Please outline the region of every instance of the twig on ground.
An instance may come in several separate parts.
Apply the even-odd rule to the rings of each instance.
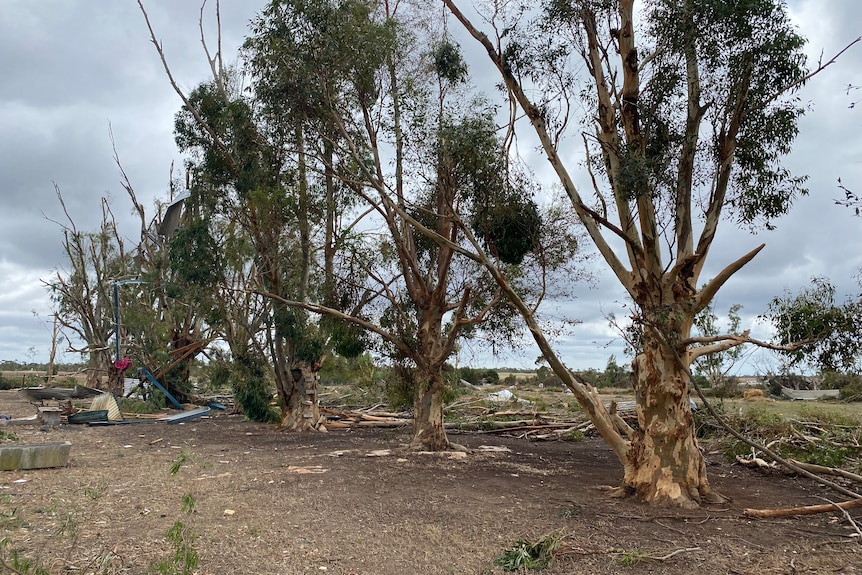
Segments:
[[[838,509],[849,523],[854,529],[858,535],[860,544],[862,542],[862,531],[859,526],[854,519],[850,514],[845,507],[841,507],[840,505],[825,498],[820,498],[828,502],[833,506]]]

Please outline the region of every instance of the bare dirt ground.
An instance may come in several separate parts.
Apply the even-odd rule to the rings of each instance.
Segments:
[[[862,573],[862,545],[849,522],[838,513],[767,521],[745,518],[742,509],[798,506],[842,498],[806,480],[770,475],[728,464],[707,446],[711,484],[732,500],[729,504],[688,511],[653,509],[629,500],[610,499],[599,487],[620,481],[621,467],[600,440],[537,442],[491,434],[458,434],[451,438],[471,449],[463,459],[398,451],[409,438],[409,430],[334,431],[323,434],[283,434],[268,426],[243,421],[242,416],[223,414],[175,426],[157,423],[94,427],[64,425],[45,432],[35,425],[0,428],[16,434],[18,442],[70,441],[73,447],[67,468],[0,472],[0,528],[10,547],[52,573],[151,573],[159,561],[172,559],[175,549],[164,534],[178,520],[197,536],[186,541],[201,555],[197,574],[283,574],[318,573],[364,575],[441,574],[501,574],[494,560],[519,540],[535,540],[556,530],[564,537],[555,561],[543,574],[665,573],[670,574]],[[13,392],[0,391],[0,412],[18,417],[36,412]],[[181,510],[185,494],[194,496],[194,510],[189,516]]]

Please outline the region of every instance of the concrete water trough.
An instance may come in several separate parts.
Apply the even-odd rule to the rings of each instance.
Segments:
[[[41,443],[0,445],[0,471],[63,467],[68,464],[71,442],[49,442]]]

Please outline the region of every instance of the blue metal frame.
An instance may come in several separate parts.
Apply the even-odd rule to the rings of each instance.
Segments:
[[[165,387],[153,376],[147,368],[139,368],[139,372],[143,374],[146,378],[162,392],[175,407],[181,411],[184,411],[184,407],[177,400],[173,395],[169,393]]]

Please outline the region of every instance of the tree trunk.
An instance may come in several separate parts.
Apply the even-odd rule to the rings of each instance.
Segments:
[[[289,431],[305,431],[324,430],[320,414],[318,390],[319,377],[318,375],[319,369],[308,363],[297,361],[292,364],[285,380],[287,389],[280,389],[282,418],[280,428]]]
[[[633,363],[635,394],[639,427],[634,436],[627,454],[630,465],[626,466],[623,490],[647,503],[692,508],[703,502],[718,502],[722,498],[711,490],[707,479],[704,459],[696,440],[693,416],[690,408],[688,378],[671,350],[662,342],[650,337],[645,337],[643,350]]]
[[[122,397],[124,390],[124,370],[120,369],[112,360],[108,367],[108,376],[106,390],[116,397]]]
[[[103,354],[96,352],[90,352],[89,355],[86,371],[86,386],[96,389],[103,389],[104,385],[102,381],[103,366],[111,364],[110,358],[106,355],[103,359]]]
[[[449,449],[450,445],[443,426],[443,403],[444,381],[442,370],[439,369],[431,373],[424,373],[418,370],[414,382],[414,420],[413,437],[409,446],[413,449],[428,451],[441,451]]]

